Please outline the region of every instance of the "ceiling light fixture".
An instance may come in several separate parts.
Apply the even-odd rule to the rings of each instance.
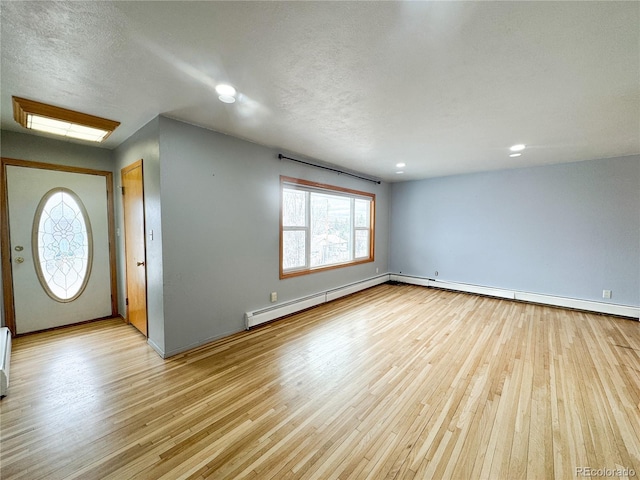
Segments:
[[[521,153],[513,153],[508,156],[510,157],[518,157],[522,155]]]
[[[24,128],[71,138],[102,143],[121,123],[106,119],[18,97],[12,97],[14,118]]]
[[[396,174],[402,174],[405,172],[401,171],[396,171]]]
[[[226,84],[220,84],[215,87],[215,89],[219,96],[218,99],[224,103],[233,103],[236,101],[236,97],[237,91],[233,86]]]
[[[526,147],[526,145],[522,144],[517,144],[512,146],[511,145],[510,150],[513,152],[518,152],[524,150]]]
[[[396,166],[398,168],[402,168],[406,166],[406,164],[402,162],[401,163],[397,163]]]
[[[231,104],[231,103],[235,103],[236,100],[235,97],[234,97],[230,95],[219,95],[219,97],[218,97],[221,102]]]

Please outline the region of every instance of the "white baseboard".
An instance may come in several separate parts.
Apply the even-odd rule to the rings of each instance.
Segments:
[[[640,320],[640,308],[636,307],[577,299],[563,297],[559,297],[523,292],[515,292],[515,299],[522,301],[534,303],[540,303],[548,305],[607,314],[635,318]]]
[[[157,350],[164,359],[186,352],[208,344],[220,339],[228,337],[239,332],[239,331],[234,330],[210,337],[200,341],[195,342],[184,347],[182,347],[162,353],[158,350]]]
[[[165,352],[154,342],[151,339],[147,338],[147,343],[163,358],[168,358],[165,356]]]
[[[528,292],[524,292],[460,283],[443,281],[420,277],[394,274],[390,274],[390,280],[402,283],[450,290],[484,295],[547,305],[594,312],[640,319],[640,307],[631,306],[600,302],[562,297]]]
[[[410,276],[395,274],[389,274],[390,281],[395,282],[404,283],[413,285],[429,287],[432,286],[434,281],[428,278]]]
[[[389,281],[389,274],[385,274],[314,294],[309,296],[289,301],[288,302],[245,313],[245,324],[247,330],[253,327],[299,311],[331,301],[336,299]]]
[[[326,301],[328,302],[357,292],[369,288],[385,283],[389,281],[389,274],[384,274],[366,280],[329,290],[326,293]]]
[[[11,333],[8,327],[0,327],[0,397],[6,396],[8,391],[10,371],[11,347],[12,338]]]

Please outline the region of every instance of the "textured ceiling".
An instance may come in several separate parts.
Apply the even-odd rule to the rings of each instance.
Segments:
[[[640,154],[640,2],[44,2],[1,2],[1,125],[3,129],[23,131],[12,119],[11,96],[15,95],[120,121],[121,125],[104,146],[115,148],[151,119],[160,114],[293,153],[393,181],[498,169]],[[230,105],[219,102],[213,88],[218,81],[232,83],[240,93],[240,101]],[[530,146],[520,158],[509,158],[508,146],[521,142]],[[395,174],[397,161],[407,163],[402,175]]]

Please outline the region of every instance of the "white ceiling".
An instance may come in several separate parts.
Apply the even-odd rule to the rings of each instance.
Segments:
[[[479,171],[640,154],[640,2],[114,2],[1,2],[1,128],[23,132],[12,118],[11,95],[15,95],[120,121],[121,125],[104,145],[114,149],[158,113],[302,156],[394,181]],[[213,88],[219,81],[233,84],[242,96],[234,105],[219,102]],[[518,142],[529,146],[520,158],[509,158],[508,147]],[[395,174],[397,161],[407,163],[402,175]]]

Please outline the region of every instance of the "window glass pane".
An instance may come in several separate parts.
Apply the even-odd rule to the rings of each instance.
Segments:
[[[355,235],[355,258],[369,257],[369,230],[356,230]]]
[[[37,212],[36,229],[33,233],[35,241],[34,246],[37,253],[36,257],[36,271],[43,286],[50,296],[59,301],[70,301],[82,291],[88,279],[89,268],[91,260],[91,238],[86,218],[75,194],[65,189],[54,189],[45,195],[41,202]]]
[[[350,241],[351,235],[351,200],[346,197],[314,193],[310,193],[311,221],[311,242],[310,267],[329,265],[349,261],[351,257]]]
[[[283,189],[283,226],[295,226],[302,227],[306,225],[306,192],[289,189]]]
[[[361,199],[355,199],[355,227],[363,227],[368,228],[370,225],[369,219],[370,215],[370,201]]]
[[[332,186],[281,176],[281,231],[283,244],[281,262],[282,271],[281,278],[309,273],[336,266],[343,266],[373,259],[373,248],[374,194]]]
[[[282,265],[283,269],[299,268],[305,266],[306,246],[306,231],[295,230],[293,231],[283,231],[283,254]]]

